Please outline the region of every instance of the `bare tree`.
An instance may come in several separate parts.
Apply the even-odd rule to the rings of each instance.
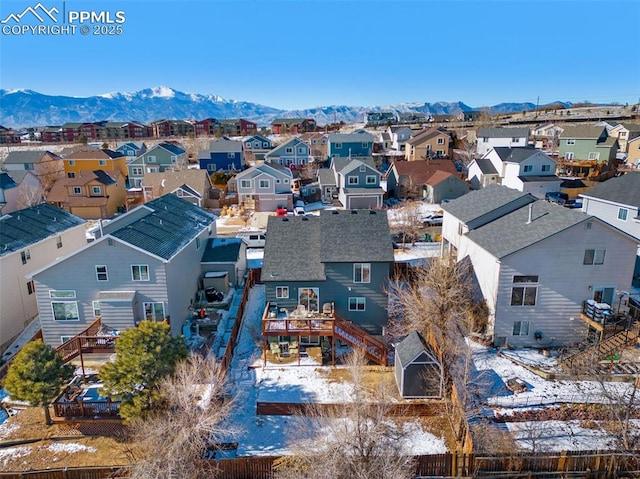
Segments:
[[[396,207],[396,223],[392,230],[402,233],[402,243],[403,247],[408,242],[414,244],[422,227],[420,203],[412,201],[408,201]]]
[[[42,203],[42,195],[43,197],[42,188],[39,186],[31,185],[24,182],[18,187],[18,192],[17,207],[20,209],[31,207]]]
[[[166,378],[160,385],[160,392],[164,406],[145,419],[134,422],[131,426],[133,438],[136,448],[133,452],[134,465],[130,476],[140,479],[178,478],[183,479],[205,477],[210,477],[211,471],[203,457],[207,448],[214,447],[223,437],[227,437],[232,433],[227,425],[221,426],[222,421],[228,417],[234,402],[226,397],[227,387],[224,370],[214,359],[197,355],[193,355],[179,364],[174,374]]]
[[[398,479],[411,478],[415,469],[414,461],[408,454],[406,448],[407,432],[389,418],[389,394],[383,386],[372,389],[365,387],[363,372],[365,357],[363,351],[356,351],[347,360],[353,386],[353,397],[334,408],[311,407],[300,419],[300,428],[292,442],[293,455],[282,458],[276,464],[276,479],[322,479],[326,478],[345,479],[393,478]]]

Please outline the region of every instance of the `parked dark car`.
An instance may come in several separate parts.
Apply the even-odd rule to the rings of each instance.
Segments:
[[[566,193],[558,192],[548,192],[545,196],[545,200],[549,202],[559,204],[564,206],[568,201],[569,203],[569,197]]]

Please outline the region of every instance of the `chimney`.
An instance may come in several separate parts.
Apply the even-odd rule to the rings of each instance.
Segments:
[[[530,224],[532,221],[532,217],[533,203],[531,203],[529,204],[528,215],[528,220],[526,224]]]

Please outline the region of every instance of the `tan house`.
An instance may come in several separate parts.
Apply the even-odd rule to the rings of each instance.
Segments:
[[[640,124],[634,123],[619,123],[611,129],[608,133],[610,137],[618,138],[619,151],[622,152],[628,153],[628,143],[634,138],[640,135]]]
[[[9,152],[4,161],[4,169],[11,174],[13,172],[30,171],[37,177],[43,192],[46,195],[54,183],[65,176],[64,169],[63,158],[49,151],[20,150]]]
[[[79,249],[86,244],[84,220],[43,202],[39,205],[17,211],[0,217],[0,354],[7,348],[38,314],[34,282],[26,280],[26,275],[42,268],[50,263]]]
[[[220,202],[222,191],[214,187],[209,176],[207,171],[202,169],[187,169],[187,170],[150,173],[145,174],[141,185],[143,190],[144,200],[146,202],[164,195],[170,193],[182,198],[202,208],[216,208],[220,206]]]
[[[65,178],[56,182],[47,198],[47,202],[82,218],[89,219],[103,219],[110,218],[116,213],[125,209],[126,201],[126,188],[124,176],[118,171],[111,171],[96,170],[92,171],[80,171],[75,178]]]
[[[637,165],[640,164],[640,135],[628,141],[628,154],[626,162],[629,164]]]
[[[409,161],[423,160],[433,158],[451,158],[453,147],[453,140],[450,132],[442,128],[428,128],[421,131],[405,142],[405,158]]]
[[[429,195],[429,190],[428,186],[431,178],[437,173],[441,172],[449,175],[453,175],[457,176],[457,171],[452,161],[448,159],[442,159],[438,160],[395,161],[385,174],[384,178],[387,182],[387,195],[405,199],[427,198]]]

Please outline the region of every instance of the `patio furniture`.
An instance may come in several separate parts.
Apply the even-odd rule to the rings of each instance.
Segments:
[[[291,347],[289,348],[289,352],[290,356],[294,357],[298,355],[298,348],[296,344],[296,347]]]

